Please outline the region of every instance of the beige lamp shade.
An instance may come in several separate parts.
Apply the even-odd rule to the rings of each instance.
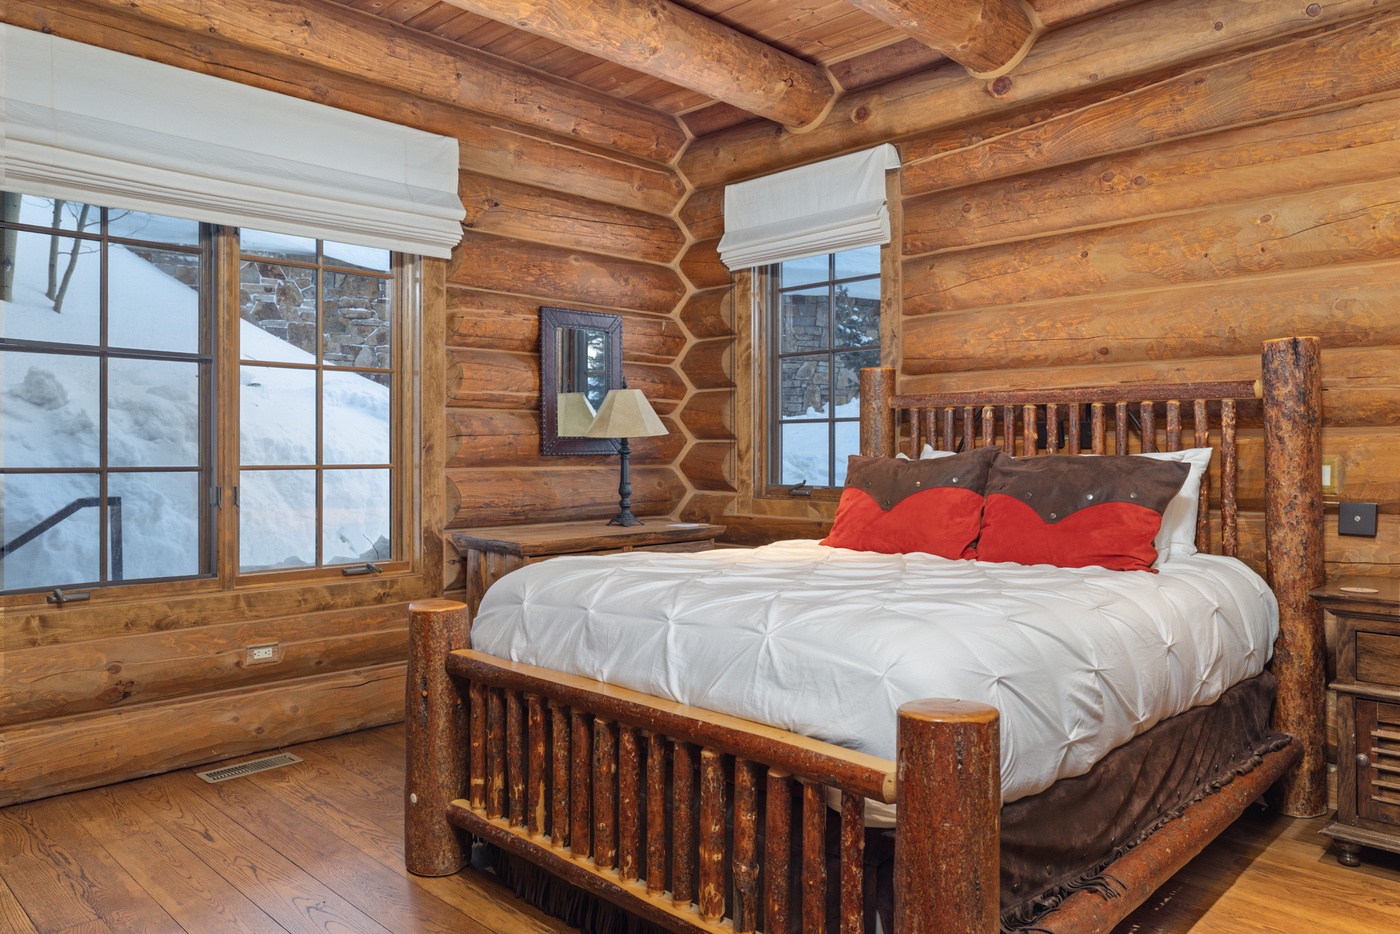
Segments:
[[[583,437],[595,418],[595,412],[585,393],[559,393],[558,398],[557,421],[557,434],[561,437]]]
[[[640,390],[623,388],[609,391],[598,411],[597,416],[583,436],[592,438],[626,438],[665,435],[668,431]]]

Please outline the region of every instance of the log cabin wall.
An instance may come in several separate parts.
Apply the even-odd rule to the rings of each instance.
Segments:
[[[1248,372],[1265,337],[1320,332],[1327,350],[1328,451],[1343,458],[1345,498],[1383,503],[1378,539],[1328,539],[1329,570],[1397,570],[1397,324],[1389,275],[1400,269],[1391,209],[1400,90],[1400,19],[1355,20],[1360,0],[1343,0],[1278,40],[1235,21],[1216,45],[1145,22],[1209,0],[1152,0],[1043,38],[1020,73],[983,85],[947,64],[844,95],[820,127],[785,136],[764,122],[735,125],[689,142],[674,118],[552,80],[515,95],[489,60],[461,68],[462,49],[335,3],[259,0],[208,8],[172,0],[6,1],[0,20],[456,137],[462,144],[461,196],[468,212],[464,243],[450,262],[430,264],[424,331],[443,353],[424,358],[425,459],[423,537],[439,569],[352,600],[332,589],[246,593],[222,602],[154,601],[129,624],[75,613],[4,619],[0,804],[397,719],[402,715],[405,601],[459,586],[442,532],[460,526],[610,516],[616,507],[616,458],[541,457],[538,438],[538,306],[545,304],[623,314],[625,373],[653,402],[673,433],[634,445],[634,509],[726,523],[737,543],[821,533],[829,507],[805,515],[737,514],[735,379],[751,301],[717,262],[723,184],[891,140],[903,151],[903,196],[892,203],[897,233],[893,340],[907,388],[1167,378],[1181,364],[1225,377]],[[1072,72],[1078,44],[1101,36],[1109,48],[1125,41],[1113,80]],[[272,637],[285,645],[281,664],[244,668],[243,645]],[[1257,509],[1261,496],[1245,474],[1245,506]],[[1084,2],[1065,8],[1113,10],[1123,3]],[[1269,19],[1275,5],[1250,5],[1249,17]],[[1352,11],[1343,26],[1329,20],[1334,7]],[[1149,50],[1148,66],[1120,66]]]
[[[1341,460],[1341,499],[1381,503],[1380,533],[1375,539],[1338,536],[1335,507],[1326,513],[1327,572],[1400,574],[1400,424],[1400,313],[1395,305],[1400,133],[1400,18],[1392,14],[1346,24],[1194,64],[1100,100],[1054,110],[1028,126],[975,125],[906,142],[904,156],[902,372],[909,392],[1019,384],[1082,385],[1172,379],[1183,373],[1222,379],[1256,375],[1261,341],[1293,334],[1318,334],[1324,346],[1324,453]],[[1243,522],[1262,523],[1263,502],[1259,432],[1246,432],[1240,504]]]
[[[342,587],[301,587],[172,600],[150,595],[121,597],[135,618],[109,618],[108,604],[43,613],[5,615],[0,670],[0,805],[257,751],[403,718],[407,602],[457,586],[454,552],[443,546],[445,529],[474,525],[611,516],[617,510],[618,459],[540,456],[537,310],[542,303],[623,315],[624,370],[630,385],[644,390],[672,433],[633,444],[634,510],[640,514],[671,513],[689,490],[677,469],[690,438],[677,415],[691,388],[676,366],[687,340],[675,313],[690,290],[678,263],[688,241],[673,215],[686,190],[677,172],[665,164],[686,140],[675,118],[639,108],[606,115],[580,88],[580,103],[538,87],[543,115],[569,135],[458,105],[430,66],[449,46],[338,5],[255,0],[206,14],[184,3],[159,1],[135,9],[114,0],[52,4],[35,0],[10,0],[0,10],[4,22],[456,137],[461,145],[461,196],[467,211],[465,238],[451,260],[426,262],[422,383],[424,467],[415,498],[423,512],[422,572],[349,597]],[[245,666],[246,644],[280,641],[277,664]],[[512,98],[503,92],[481,98],[485,105]]]
[[[902,222],[895,235],[903,255],[898,349],[902,389],[913,392],[1021,385],[1077,385],[1256,375],[1261,341],[1293,334],[1320,334],[1324,345],[1325,454],[1341,461],[1343,500],[1380,503],[1380,531],[1376,539],[1338,536],[1335,505],[1325,513],[1328,576],[1357,572],[1400,575],[1400,315],[1396,305],[1400,252],[1395,194],[1400,186],[1400,16],[1390,13],[1315,28],[1058,97],[908,136],[868,129],[886,119],[876,108],[860,126],[827,132],[825,156],[892,140],[902,152]],[[696,141],[680,162],[689,180],[719,183],[777,170],[771,150],[762,164],[747,144],[758,132],[741,128]],[[734,497],[697,493],[687,513],[740,528],[746,542],[810,533],[809,523],[760,515],[732,517]],[[1242,441],[1241,522],[1262,523],[1260,432],[1250,429]],[[681,318],[702,323],[717,343],[733,314],[717,284],[693,295]],[[714,239],[722,233],[717,183],[692,195],[679,214],[694,234]],[[781,140],[795,162],[811,161],[820,131]],[[914,112],[908,81],[885,86],[895,105]],[[926,111],[949,98],[932,79],[921,79]],[[1014,97],[1017,73],[988,87]],[[1150,17],[1154,4],[1143,4],[1113,18]],[[693,399],[719,395],[729,384],[715,383]],[[1244,556],[1261,567],[1263,555]]]

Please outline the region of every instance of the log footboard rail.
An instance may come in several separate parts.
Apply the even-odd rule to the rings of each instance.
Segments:
[[[865,932],[864,800],[897,803],[902,824],[912,819],[928,831],[896,835],[895,900],[898,931],[992,932],[998,929],[1000,771],[998,717],[993,707],[956,700],[921,700],[901,707],[898,764],[783,730],[586,679],[458,648],[447,655],[445,669],[434,648],[465,637],[464,606],[443,600],[412,605],[411,656],[436,657],[440,678],[410,674],[408,770],[406,784],[406,864],[417,875],[447,875],[466,865],[470,837],[480,838],[668,930],[692,932],[826,931],[830,886],[839,932]],[[828,788],[840,795],[837,878],[827,878]],[[449,763],[429,751],[445,747],[460,750]]]

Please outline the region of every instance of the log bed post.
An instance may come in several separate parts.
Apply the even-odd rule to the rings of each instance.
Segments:
[[[457,682],[448,674],[443,661],[451,650],[470,647],[470,627],[465,604],[456,601],[433,599],[410,603],[410,611],[406,712],[407,754],[405,792],[405,865],[415,875],[442,876],[457,873],[469,860],[470,845],[464,834],[445,819],[450,801],[465,796],[466,786],[467,699],[462,696]]]
[[[900,830],[896,835],[894,880],[895,934],[991,934],[999,930],[999,843],[1001,796],[999,713],[993,706],[961,700],[930,699],[908,702],[898,709],[896,805]]]
[[[1300,764],[1284,776],[1278,787],[1281,811],[1295,817],[1315,817],[1326,811],[1325,738],[1325,651],[1321,609],[1308,594],[1323,582],[1321,466],[1321,408],[1320,341],[1314,336],[1265,341],[1262,366],[1265,407],[1265,461],[1270,481],[1266,486],[1265,513],[1268,581],[1278,599],[1280,632],[1272,665],[1278,686],[1273,728],[1294,736],[1303,748]]]
[[[890,367],[862,368],[859,379],[860,401],[860,452],[862,456],[875,456],[892,457],[896,455],[897,431],[896,413],[891,404],[895,387],[895,369]],[[916,450],[910,455],[917,459],[920,451]]]

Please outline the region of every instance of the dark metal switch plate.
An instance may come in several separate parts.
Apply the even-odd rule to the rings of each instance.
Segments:
[[[1340,535],[1348,535],[1372,537],[1377,536],[1378,504],[1370,503],[1340,503],[1338,531]]]

